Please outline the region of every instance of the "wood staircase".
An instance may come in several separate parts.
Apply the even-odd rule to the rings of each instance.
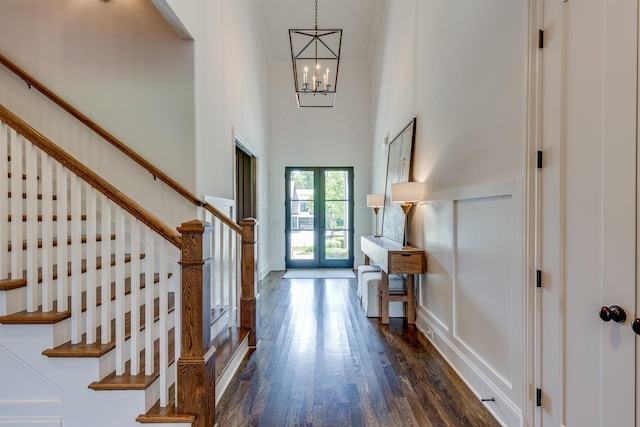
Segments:
[[[215,229],[202,220],[183,223],[181,236],[72,158],[0,105],[0,177],[0,197],[4,197],[0,205],[0,350],[29,368],[35,376],[45,378],[61,390],[59,424],[54,417],[51,425],[133,425],[147,423],[214,427],[216,390],[220,395],[243,356],[256,345],[255,310],[255,219],[245,220],[239,226],[203,201],[197,201],[216,228],[229,229],[228,247],[215,249],[208,235]],[[237,263],[215,265],[215,269],[228,271],[226,288],[217,290],[211,270],[217,256]],[[66,361],[73,359],[82,372],[75,379]],[[110,392],[116,397],[97,399],[90,393]],[[102,401],[99,409],[89,407],[94,400]],[[236,274],[240,264],[235,253],[241,253],[241,274]],[[235,249],[242,233],[242,250]],[[87,377],[91,379],[78,385],[76,380]],[[212,381],[201,379],[203,371]],[[37,347],[39,354],[26,351]],[[224,257],[219,251],[231,253]]]

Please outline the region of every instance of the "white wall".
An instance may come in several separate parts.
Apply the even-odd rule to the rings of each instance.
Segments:
[[[529,55],[529,1],[492,0],[481,3],[469,0],[450,2],[431,0],[388,1],[372,74],[374,132],[372,140],[372,191],[384,192],[386,152],[379,148],[386,136],[391,140],[414,117],[418,117],[413,163],[413,180],[423,183],[423,203],[413,209],[409,241],[428,250],[427,272],[419,281],[418,327],[427,335],[479,397],[497,399],[486,407],[506,425],[517,425],[523,421],[527,394],[524,327],[526,318],[524,229],[525,205],[522,197],[525,180],[525,150],[527,142],[527,102]]]
[[[269,230],[269,261],[271,270],[284,269],[285,247],[284,233],[285,225],[285,166],[352,166],[354,170],[354,187],[355,265],[361,264],[363,257],[359,245],[359,236],[373,233],[372,210],[366,207],[366,194],[370,192],[371,124],[369,69],[341,64],[339,74],[339,87],[334,108],[298,108],[295,98],[291,64],[280,64],[271,68],[270,89],[270,119],[271,123],[268,180],[270,189],[269,202],[270,215]]]
[[[257,158],[257,219],[262,223],[259,227],[259,242],[267,242],[268,198],[266,145],[268,132],[268,67],[253,8],[249,0],[233,1],[188,0],[167,2],[194,39],[195,61],[196,149],[194,158],[197,194],[235,199],[235,136],[239,135]],[[268,272],[267,257],[262,255],[266,248],[266,243],[259,245],[261,269],[263,273]]]

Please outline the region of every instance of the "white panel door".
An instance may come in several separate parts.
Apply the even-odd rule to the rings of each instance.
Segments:
[[[540,417],[544,426],[635,426],[636,378],[636,336],[629,325],[636,316],[637,154],[638,0],[569,0],[562,3],[551,0],[544,4],[557,13],[552,17],[545,13],[546,46],[542,56],[556,66],[543,72],[543,85],[560,88],[557,93],[544,92],[543,107],[548,109],[544,114],[552,122],[559,117],[555,135],[548,124],[542,143],[546,163],[542,171],[542,260],[547,259],[550,270],[546,270],[543,261],[542,316],[542,383],[543,399]],[[627,314],[626,322],[603,321],[598,314],[602,306],[619,305]],[[545,252],[554,253],[556,265]]]

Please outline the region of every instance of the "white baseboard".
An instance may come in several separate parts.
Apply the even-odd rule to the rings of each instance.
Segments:
[[[448,338],[440,329],[429,320],[423,310],[418,310],[416,320],[416,327],[431,343],[479,400],[484,398],[489,399],[494,397],[496,401],[483,402],[484,406],[501,425],[507,427],[524,426],[524,419],[522,411],[479,370]],[[433,334],[426,334],[427,329],[431,330]]]
[[[219,402],[235,374],[238,370],[249,350],[248,341],[248,335],[238,348],[230,362],[216,384],[215,391],[215,403],[217,406]]]

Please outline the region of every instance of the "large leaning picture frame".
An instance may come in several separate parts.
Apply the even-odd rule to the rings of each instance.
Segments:
[[[391,184],[401,182],[408,182],[411,177],[412,171],[412,156],[415,137],[416,117],[388,144],[387,173],[386,172],[385,194],[385,198],[382,223],[382,237],[386,238],[401,244],[404,242],[404,229],[405,219],[404,214],[399,204],[391,204]]]

